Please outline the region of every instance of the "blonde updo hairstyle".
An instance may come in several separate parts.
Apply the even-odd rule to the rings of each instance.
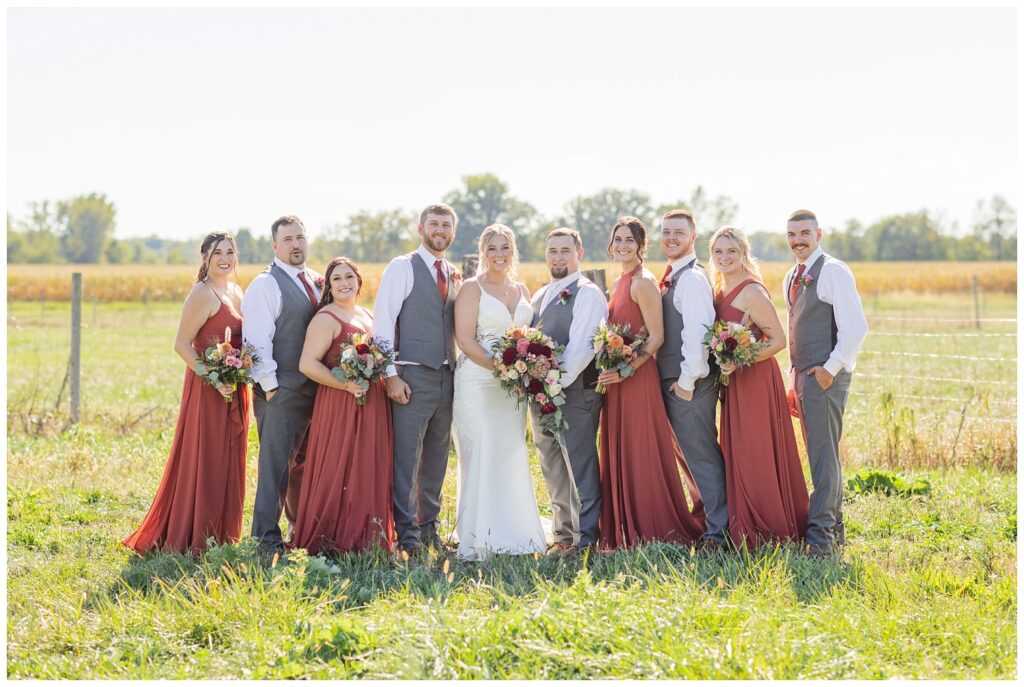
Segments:
[[[742,230],[733,226],[722,226],[709,238],[709,269],[712,285],[715,293],[721,293],[723,289],[723,278],[717,267],[714,257],[713,248],[719,238],[725,237],[739,250],[742,269],[759,282],[763,284],[763,278],[756,258],[752,256],[749,240]]]
[[[512,259],[508,274],[509,278],[515,278],[520,258],[518,251],[514,232],[508,226],[498,223],[487,226],[483,231],[478,241],[478,249],[479,263],[478,274],[486,271],[487,265],[486,250],[491,240],[496,236],[501,236],[509,240],[512,250]]]

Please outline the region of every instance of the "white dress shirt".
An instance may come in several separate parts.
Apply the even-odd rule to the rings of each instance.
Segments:
[[[245,291],[242,301],[242,308],[244,341],[252,345],[261,361],[253,368],[253,378],[267,392],[276,389],[278,385],[276,374],[277,365],[273,357],[273,339],[276,329],[276,321],[282,310],[282,301],[280,288],[275,278],[267,271],[256,276]],[[299,277],[301,270],[286,263],[275,257],[274,263],[293,280],[305,295],[306,289]],[[304,271],[315,296],[319,299],[320,292],[315,281],[320,275],[306,266]]]
[[[853,372],[856,364],[856,358],[868,331],[866,319],[853,274],[845,263],[830,256],[826,256],[818,277],[816,287],[817,295],[820,300],[833,306],[833,313],[837,328],[837,343],[828,360],[823,366],[833,377],[843,370]],[[796,270],[796,265],[788,271],[784,280],[784,296],[786,304],[791,305],[789,300],[790,286]],[[805,264],[808,270],[823,253],[820,245],[806,260],[797,264]]]
[[[395,343],[395,332],[399,313],[405,300],[411,292],[414,284],[414,275],[412,259],[422,259],[436,285],[437,279],[435,261],[441,260],[442,269],[448,282],[450,291],[452,287],[451,276],[446,260],[435,256],[421,243],[418,249],[412,255],[402,255],[391,260],[382,274],[374,305],[374,334],[376,338],[386,341],[394,347]],[[395,365],[390,365],[387,372],[388,377],[395,376],[397,372]],[[414,365],[419,363],[396,360],[398,364]]]
[[[683,359],[680,365],[680,374],[676,384],[683,390],[694,390],[696,380],[706,377],[709,373],[709,351],[703,340],[708,326],[712,325],[716,318],[713,291],[710,283],[702,270],[690,269],[682,274],[676,284],[672,303],[683,319],[681,351]],[[668,276],[669,280],[679,270],[697,260],[696,254],[692,253],[669,263],[673,271]]]
[[[608,306],[603,294],[595,284],[592,288],[584,288],[582,284],[572,299],[573,315],[570,327],[568,343],[560,361],[566,370],[562,378],[562,388],[569,386],[589,364],[594,357],[593,341],[594,333],[608,315]],[[561,279],[553,282],[533,295],[532,303],[541,298],[539,311],[542,315],[545,308],[566,288],[582,277],[579,270]]]

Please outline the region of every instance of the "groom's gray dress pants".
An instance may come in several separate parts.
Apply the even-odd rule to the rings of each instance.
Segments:
[[[843,524],[842,503],[843,487],[841,466],[838,447],[843,427],[843,416],[852,376],[850,372],[844,371],[836,375],[828,389],[823,390],[815,377],[802,372],[795,375],[795,389],[799,398],[802,415],[801,422],[810,468],[813,489],[809,504],[808,526],[805,540],[809,545],[828,550],[838,543],[843,543]]]
[[[598,539],[601,496],[598,455],[596,441],[603,396],[592,389],[566,389],[566,402],[562,408],[568,428],[556,435],[542,429],[532,405],[530,409],[532,432],[540,457],[540,463],[552,504],[552,530],[554,543],[575,544],[581,547],[596,544]],[[574,542],[574,533],[578,533],[578,540]]]
[[[669,389],[676,380],[670,379],[662,380],[662,393],[670,423],[700,494],[705,510],[706,533],[702,536],[723,545],[728,521],[725,468],[723,456],[717,436],[716,415],[719,394],[718,367],[713,367],[708,375],[696,381],[693,399],[688,401],[679,398]]]
[[[289,465],[299,450],[310,423],[315,397],[281,386],[277,388],[271,400],[267,401],[262,388],[257,384],[254,388],[254,411],[259,439],[258,473],[251,534],[264,546],[270,548],[280,548],[283,544],[279,522],[288,489]]]
[[[452,370],[446,365],[436,370],[424,365],[398,365],[399,376],[412,389],[408,404],[391,403],[393,436],[393,510],[399,547],[407,550],[438,543],[437,528],[443,484],[447,468],[451,438],[454,379]]]

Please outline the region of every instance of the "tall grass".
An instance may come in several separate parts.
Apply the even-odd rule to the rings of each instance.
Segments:
[[[70,274],[76,271],[83,273],[85,300],[102,302],[182,301],[195,281],[196,266],[63,265],[8,265],[8,301],[65,301],[70,299]],[[1016,293],[1017,278],[1015,262],[990,262],[978,263],[956,262],[851,263],[861,293],[865,296],[895,292],[940,294],[971,291],[973,277],[978,276],[981,290],[991,293],[1007,294]],[[543,263],[520,264],[519,277],[533,291],[550,279]],[[370,263],[359,266],[364,282],[364,297],[372,300],[376,293],[384,263]],[[792,263],[761,263],[767,287],[774,293],[778,292],[783,278]],[[245,287],[266,265],[243,265],[238,268],[238,282]],[[585,269],[606,269],[608,284],[618,273],[618,267],[606,262],[587,262]],[[316,270],[323,266],[310,265]],[[656,264],[652,269],[661,271]]]

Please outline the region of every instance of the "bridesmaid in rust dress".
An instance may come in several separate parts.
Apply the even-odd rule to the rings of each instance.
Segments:
[[[600,548],[604,550],[637,546],[645,541],[658,540],[692,544],[704,531],[703,508],[698,491],[686,465],[661,400],[660,381],[656,365],[650,364],[654,353],[664,340],[661,295],[654,276],[643,268],[642,261],[647,242],[644,224],[636,217],[622,217],[615,225],[608,248],[609,255],[621,263],[623,272],[614,285],[609,307],[608,322],[616,324],[629,324],[633,333],[645,325],[650,335],[633,364],[636,373],[623,380],[616,371],[603,371],[597,380],[608,387],[600,419],[600,477],[602,493],[600,520]],[[691,513],[679,472],[681,467],[695,505]]]
[[[733,227],[721,227],[710,239],[716,319],[750,325],[753,333],[768,340],[768,346],[760,352],[757,363],[737,369],[731,364],[722,365],[722,372],[730,375],[730,383],[722,389],[720,440],[726,467],[727,501],[730,537],[737,547],[754,547],[772,541],[796,541],[803,537],[807,526],[808,494],[801,466],[782,376],[774,355],[787,345],[780,321],[766,289],[744,233]]]
[[[376,546],[390,552],[395,538],[392,508],[392,449],[390,406],[381,381],[370,383],[364,407],[355,402],[365,392],[354,383],[340,381],[331,374],[343,341],[354,333],[372,333],[372,314],[355,303],[363,281],[355,265],[345,257],[332,259],[326,270],[325,286],[318,311],[309,324],[299,366],[304,375],[319,383],[308,438],[308,448],[291,548],[304,548],[311,554],[362,551]]]
[[[185,301],[175,341],[175,351],[187,364],[178,420],[169,458],[154,500],[140,527],[122,543],[141,553],[153,550],[200,554],[211,536],[218,543],[237,543],[241,532],[245,479],[245,467],[250,401],[250,390],[246,385],[233,390],[224,386],[214,387],[203,381],[194,371],[200,355],[211,343],[222,341],[227,327],[231,327],[233,347],[241,348],[241,288],[231,280],[237,261],[235,240],[228,232],[213,232],[204,237],[201,246],[202,261],[197,281]]]

